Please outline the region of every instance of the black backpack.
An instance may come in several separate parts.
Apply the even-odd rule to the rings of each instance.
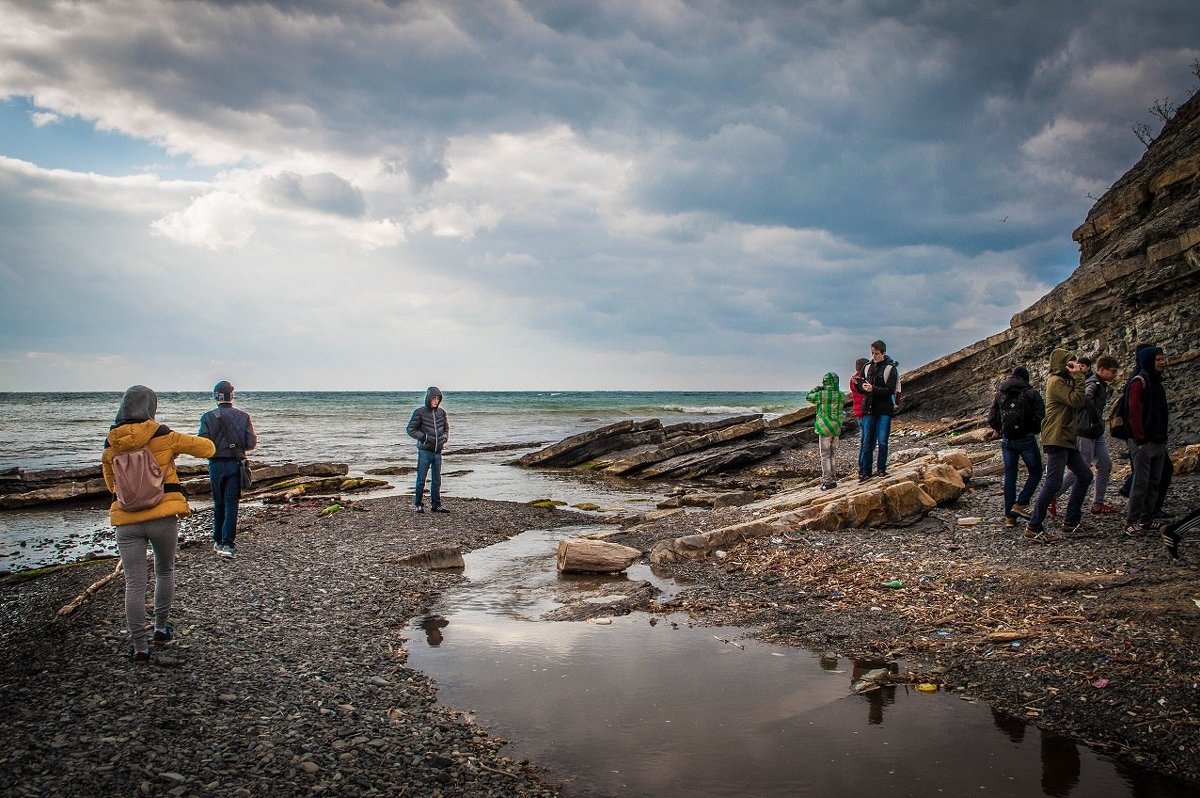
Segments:
[[[1025,388],[1015,387],[1009,389],[1001,395],[999,413],[1001,432],[1004,438],[1009,439],[1022,438],[1034,433],[1029,422],[1030,410]]]

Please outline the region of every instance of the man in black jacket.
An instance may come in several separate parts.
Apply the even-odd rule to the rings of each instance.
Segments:
[[[443,396],[438,387],[432,386],[427,389],[424,405],[414,411],[406,430],[408,435],[417,441],[418,459],[414,498],[414,512],[424,513],[423,495],[427,476],[432,471],[430,483],[431,512],[444,513],[449,511],[442,505],[440,492],[442,452],[449,435],[449,425],[446,413],[440,406]]]
[[[885,476],[888,453],[888,441],[892,416],[895,411],[895,395],[899,380],[898,368],[893,360],[886,355],[886,343],[877,339],[871,345],[872,359],[864,367],[862,374],[852,378],[852,382],[863,393],[862,438],[859,457],[859,482],[865,481],[872,476],[872,467],[878,446],[877,470],[880,476]]]
[[[988,421],[990,427],[1001,434],[1001,447],[1004,469],[1003,495],[1004,499],[1004,522],[1007,527],[1015,526],[1017,517],[1028,519],[1031,515],[1029,504],[1042,478],[1044,466],[1037,438],[1045,412],[1044,400],[1039,392],[1030,386],[1028,369],[1018,365],[999,385],[990,410]],[[1016,490],[1019,462],[1024,462],[1027,472],[1027,479],[1019,494]]]

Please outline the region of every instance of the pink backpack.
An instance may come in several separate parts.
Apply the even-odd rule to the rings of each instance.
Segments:
[[[139,449],[115,455],[112,459],[117,504],[123,511],[139,511],[154,507],[162,500],[164,493],[162,471],[148,445]]]

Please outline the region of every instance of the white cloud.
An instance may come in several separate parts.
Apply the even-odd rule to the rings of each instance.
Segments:
[[[215,251],[226,249],[240,249],[246,246],[255,232],[254,208],[238,194],[225,191],[213,191],[194,200],[183,210],[170,213],[154,221],[151,226],[154,230],[178,242]]]

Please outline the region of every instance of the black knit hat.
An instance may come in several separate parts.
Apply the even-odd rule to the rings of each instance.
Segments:
[[[234,390],[233,386],[229,381],[223,380],[215,385],[213,391],[215,400],[220,403],[232,402]]]

